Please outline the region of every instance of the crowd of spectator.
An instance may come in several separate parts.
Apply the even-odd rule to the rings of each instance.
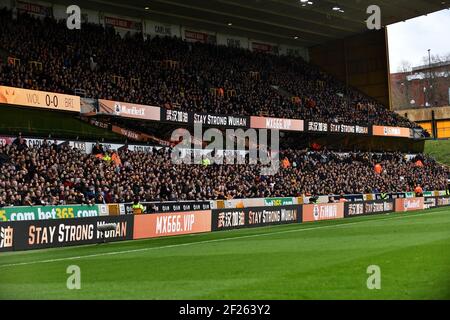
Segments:
[[[10,86],[72,94],[82,92],[89,97],[160,106],[173,109],[224,114],[255,115],[262,114],[270,116],[329,122],[366,125],[370,123],[414,128],[418,126],[353,89],[346,86],[300,58],[273,55],[209,44],[191,43],[175,38],[148,38],[144,40],[142,33],[122,38],[112,29],[92,24],[83,24],[82,30],[69,30],[64,21],[58,22],[50,18],[40,19],[19,13],[15,20],[7,9],[0,11],[0,49],[8,55],[21,61],[0,63],[0,84]],[[165,65],[166,60],[177,61],[173,66]],[[29,64],[30,60],[38,63]]]
[[[378,153],[356,152],[342,153],[326,150],[317,151],[303,150],[287,150],[280,152],[280,168],[275,175],[262,175],[261,164],[215,164],[211,162],[199,164],[174,164],[171,156],[172,148],[155,149],[148,153],[131,151],[125,148],[119,151],[104,150],[101,145],[96,145],[90,155],[64,144],[60,145],[46,141],[39,147],[28,146],[25,140],[19,136],[12,144],[0,145],[0,206],[112,203],[132,202],[137,196],[143,201],[168,201],[230,199],[237,198],[272,197],[390,192],[410,192],[419,184],[424,191],[446,189],[448,169],[423,154],[410,159],[399,153]]]

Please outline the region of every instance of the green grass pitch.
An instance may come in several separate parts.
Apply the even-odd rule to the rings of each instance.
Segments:
[[[410,213],[403,213],[312,223],[298,224],[135,241],[0,254],[0,299],[7,299],[450,299],[450,208],[440,208],[432,210]],[[81,271],[81,290],[69,290],[66,286],[68,275],[65,270],[71,265],[78,265]],[[369,290],[366,283],[369,276],[366,269],[371,265],[379,265],[381,273],[381,289]]]
[[[450,139],[445,139],[447,140],[429,140],[425,141],[425,148],[424,152],[435,158],[438,161],[444,164],[449,165],[450,165]]]

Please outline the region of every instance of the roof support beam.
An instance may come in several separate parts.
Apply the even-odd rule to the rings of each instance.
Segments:
[[[181,15],[160,11],[149,9],[150,10],[145,10],[145,12],[158,14],[161,15],[203,23],[223,27],[223,23],[219,23],[215,21],[207,20]],[[253,29],[240,26],[233,26],[234,29],[268,36],[280,39],[280,38],[287,39],[292,41],[292,37]],[[308,47],[314,44],[314,42],[300,38],[296,41],[298,46]],[[128,5],[115,3],[114,6],[117,7],[124,8],[132,10],[136,10],[142,13],[142,9],[140,8]],[[113,4],[109,1],[101,0],[92,0],[91,3],[95,2],[101,4],[110,6]]]
[[[237,3],[233,1],[219,0],[214,0],[217,1],[217,2],[236,6],[257,11],[274,15],[281,17],[285,17],[296,20],[300,22],[305,22],[312,25],[318,25],[329,28],[330,27],[337,30],[347,32],[353,32],[354,30],[341,26],[330,26],[329,24],[325,23],[321,23],[320,21],[308,19],[297,16],[296,16],[289,14],[283,14],[255,7],[246,4],[238,3]]]
[[[308,33],[312,35],[330,39],[334,38],[328,34],[322,33],[315,31],[298,28],[292,26],[266,21],[255,19],[250,17],[225,13],[227,12],[213,10],[196,6],[189,5],[181,3],[175,1],[165,0],[154,0],[158,2],[180,7],[193,9],[214,14],[225,16],[231,18],[236,18],[253,22],[255,23],[278,27],[288,30],[292,30],[293,34],[297,34],[299,31],[304,33]],[[226,1],[217,0],[215,1],[228,4],[232,4]],[[256,8],[250,7],[253,10],[257,10]],[[240,7],[245,7],[242,5],[237,5]]]

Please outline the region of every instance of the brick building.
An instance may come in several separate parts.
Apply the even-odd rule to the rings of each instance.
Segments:
[[[390,75],[392,105],[394,110],[398,110],[425,107],[437,107],[450,105],[450,61],[447,61],[413,68],[411,72],[395,73]]]

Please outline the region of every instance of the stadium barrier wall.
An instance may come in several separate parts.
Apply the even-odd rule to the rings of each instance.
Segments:
[[[0,221],[13,221],[36,220],[52,219],[75,218],[99,216],[115,216],[119,215],[132,214],[132,203],[123,203],[119,204],[72,205],[44,206],[31,206],[9,207],[0,208]],[[310,196],[304,196],[300,197],[289,197],[242,199],[203,201],[165,202],[143,202],[144,209],[145,213],[194,211],[199,210],[222,209],[227,209],[272,206],[299,205],[310,203]],[[361,194],[357,195],[343,195],[346,200],[352,202],[359,202],[377,200],[383,200],[381,194]],[[415,194],[411,192],[406,193],[393,193],[387,195],[388,199],[407,198],[415,198]],[[446,191],[429,191],[424,193],[424,197],[437,197],[446,196]],[[329,196],[319,196],[317,202],[324,204],[329,202]]]
[[[0,222],[0,252],[61,247],[108,242],[171,236],[225,230],[307,222],[347,218],[358,216],[371,215],[395,212],[402,212],[432,208],[450,206],[450,196],[445,195],[420,198],[403,198],[367,201],[330,203],[324,204],[285,205],[238,208],[228,208],[204,210],[196,210],[172,212],[162,212],[137,215],[127,214],[78,218],[69,218],[25,221],[6,221]],[[98,230],[100,226],[114,223],[113,230],[105,231]]]

